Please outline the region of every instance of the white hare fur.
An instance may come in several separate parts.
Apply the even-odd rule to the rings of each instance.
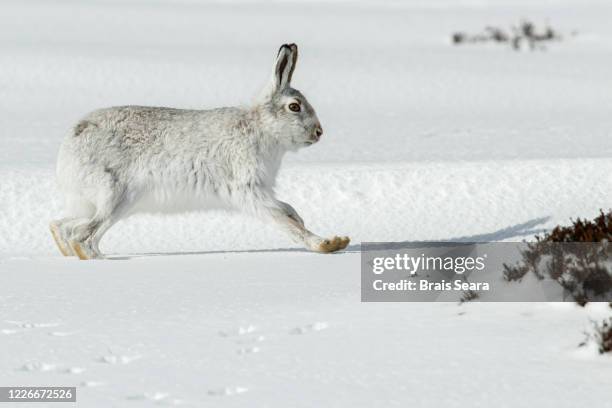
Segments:
[[[125,106],[97,110],[82,119],[65,139],[61,147],[57,164],[58,183],[65,197],[67,217],[50,223],[50,230],[61,252],[67,256],[75,255],[82,259],[103,258],[98,245],[105,232],[119,220],[137,212],[173,212],[220,207],[237,209],[278,225],[296,242],[313,251],[332,252],[346,248],[349,242],[348,237],[321,238],[305,228],[302,220],[291,206],[275,198],[273,190],[275,179],[284,153],[318,142],[322,132],[321,126],[314,110],[302,94],[289,85],[296,65],[298,52],[296,44],[285,44],[279,50],[270,82],[256,103],[249,107],[232,107],[207,110],[187,110],[157,107]]]

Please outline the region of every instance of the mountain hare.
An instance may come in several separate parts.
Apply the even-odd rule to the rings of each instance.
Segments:
[[[322,129],[314,109],[300,92],[289,85],[297,62],[298,50],[295,44],[281,45],[275,62],[273,76],[259,100],[252,107],[230,107],[207,110],[188,110],[159,107],[125,106],[97,110],[82,119],[65,139],[60,149],[57,166],[57,175],[60,187],[65,196],[69,217],[50,222],[51,232],[61,252],[67,256],[75,255],[82,259],[102,258],[98,243],[105,232],[119,220],[137,212],[167,211],[174,212],[219,206],[237,209],[275,223],[289,234],[293,240],[316,252],[332,252],[346,248],[349,237],[321,238],[308,230],[292,206],[275,198],[273,190],[274,181],[285,152],[316,143],[322,135]]]

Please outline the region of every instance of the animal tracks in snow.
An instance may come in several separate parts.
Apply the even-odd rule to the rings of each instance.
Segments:
[[[6,335],[11,335],[23,333],[34,330],[39,329],[59,327],[62,324],[58,322],[40,323],[36,323],[28,321],[23,321],[5,320],[4,322],[13,326],[14,327],[1,329],[0,333]],[[53,337],[66,337],[71,336],[79,332],[77,331],[51,331],[46,334]]]
[[[253,325],[249,325],[247,326],[242,326],[236,329],[220,331],[219,336],[226,338],[233,338],[235,344],[242,346],[237,349],[237,353],[241,355],[258,353],[262,349],[256,344],[263,342],[266,338],[260,334],[255,335],[257,328]],[[295,327],[289,330],[289,334],[296,335],[301,335],[321,331],[329,327],[329,323],[320,321],[302,326]]]
[[[56,331],[52,332],[49,332],[48,334],[49,336],[60,337],[66,337],[74,335],[74,334],[78,332],[69,332]]]
[[[155,392],[149,393],[145,392],[140,394],[133,395],[126,397],[127,400],[138,401],[148,401],[156,404],[154,405],[176,406],[184,404],[184,401],[178,398],[172,397],[169,393],[163,392]]]
[[[100,357],[97,361],[100,362],[115,365],[124,365],[143,358],[139,355],[120,355],[110,354],[105,356]]]
[[[247,347],[239,348],[237,351],[237,353],[242,355],[247,354],[252,354],[260,352],[260,348],[256,346],[250,346],[252,347]]]
[[[69,367],[71,368],[64,369],[63,372],[67,374],[80,374],[86,371],[84,368],[80,367]]]
[[[63,324],[57,321],[47,322],[35,322],[27,320],[3,320],[0,324],[4,323],[4,327],[0,327],[0,335],[26,335],[41,334],[56,338],[60,343],[66,341],[61,339],[78,334],[81,330],[52,330]],[[17,367],[16,370],[33,374],[37,373],[60,374],[77,376],[79,386],[85,388],[94,388],[108,385],[108,383],[94,379],[84,381],[80,375],[86,373],[87,369],[81,366],[73,366],[61,363],[42,361],[32,359]],[[185,404],[183,400],[171,396],[167,393],[154,392],[152,393],[144,393],[126,397],[127,400],[139,400],[147,402],[152,405],[167,406],[177,406]],[[128,351],[124,353],[117,353],[108,348],[108,352],[93,360],[110,366],[120,366],[132,363],[142,358],[140,354]],[[252,326],[238,328],[235,335],[241,336],[251,333],[256,329]],[[245,346],[243,352],[248,353],[257,352]],[[228,332],[228,336],[235,334]]]
[[[106,383],[99,381],[93,381],[89,380],[91,381],[82,381],[80,384],[80,386],[84,387],[88,387],[92,388],[95,387],[99,387],[105,385]]]
[[[256,331],[256,327],[252,325],[247,325],[249,326],[242,326],[236,329],[229,330],[219,331],[219,335],[222,337],[226,337],[243,336],[252,333]]]
[[[326,322],[314,322],[316,323],[309,324],[304,326],[296,327],[290,330],[289,334],[298,335],[307,334],[307,333],[320,331],[328,328],[329,324]]]
[[[60,365],[51,363],[47,363],[39,361],[29,361],[19,368],[20,371],[33,372],[59,372],[65,374],[80,374],[86,371],[81,367],[67,367]]]
[[[234,344],[243,345],[236,350],[237,354],[241,355],[252,354],[260,352],[261,348],[253,344],[264,342],[265,337],[261,335],[252,335],[257,331],[256,327],[252,325],[247,326],[242,326],[236,329],[231,330],[219,331],[219,336],[226,338],[234,338]]]
[[[37,361],[32,361],[24,364],[20,369],[21,371],[32,372],[45,372],[56,371],[58,367],[54,364]]]
[[[217,389],[213,389],[208,391],[208,395],[213,396],[229,396],[241,394],[245,393],[248,391],[248,387],[236,386],[228,386],[230,387],[226,387]]]
[[[52,372],[56,373],[72,375],[76,375],[84,373],[86,369],[79,366],[71,366],[63,364],[58,364],[34,360],[29,360],[16,370],[27,372],[36,373]],[[0,333],[7,335],[11,335],[15,334],[24,333],[38,329],[52,328],[62,325],[58,322],[49,322],[37,323],[29,321],[3,320],[4,322],[13,326],[13,328],[7,329],[2,329]],[[61,337],[71,336],[77,332],[75,331],[67,332],[61,331],[54,331],[46,333],[50,336]]]
[[[46,328],[50,328],[60,326],[60,323],[56,322],[42,323],[36,323],[28,321],[5,320],[4,323],[8,324],[12,326],[11,328],[3,328],[0,332],[5,335],[11,335],[15,334],[24,333],[30,330],[37,329]]]
[[[235,341],[236,344],[251,344],[263,342],[266,338],[262,335],[258,335],[256,336],[240,338],[236,340]]]
[[[5,323],[7,323],[15,326],[22,329],[45,328],[56,327],[60,325],[61,324],[56,322],[46,323],[34,323],[27,321],[21,321],[5,320]]]

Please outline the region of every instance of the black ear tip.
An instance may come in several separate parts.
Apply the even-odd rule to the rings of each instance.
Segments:
[[[294,43],[290,43],[292,44],[283,44],[279,49],[279,54],[283,49],[287,49],[289,51],[293,51],[297,50],[297,45]]]
[[[288,44],[285,44],[281,45],[279,49],[277,54],[280,55],[280,54],[283,50],[284,49],[288,49],[289,51],[291,50]]]

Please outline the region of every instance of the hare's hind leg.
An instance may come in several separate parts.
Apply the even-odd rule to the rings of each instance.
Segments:
[[[122,190],[121,192],[112,192],[101,201],[92,219],[83,220],[75,225],[74,224],[69,242],[71,248],[78,257],[83,260],[105,258],[99,249],[99,242],[106,231],[124,216],[132,205],[133,201],[128,199]]]
[[[65,256],[74,256],[75,254],[69,243],[73,227],[84,219],[91,218],[94,213],[94,209],[93,205],[78,194],[68,193],[65,197],[65,209],[66,213],[72,215],[61,219],[51,221],[49,225],[50,231],[53,238],[61,253]]]
[[[89,239],[97,227],[98,223],[95,219],[82,219],[74,226],[72,234],[69,240],[69,244],[73,252],[79,259],[84,260],[102,258],[102,254],[96,251],[91,244],[90,239]]]
[[[56,244],[62,255],[67,256],[73,256],[74,253],[67,240],[66,235],[64,231],[67,224],[74,222],[77,219],[71,218],[63,218],[65,219],[51,221],[49,225],[50,231],[53,238]]]

